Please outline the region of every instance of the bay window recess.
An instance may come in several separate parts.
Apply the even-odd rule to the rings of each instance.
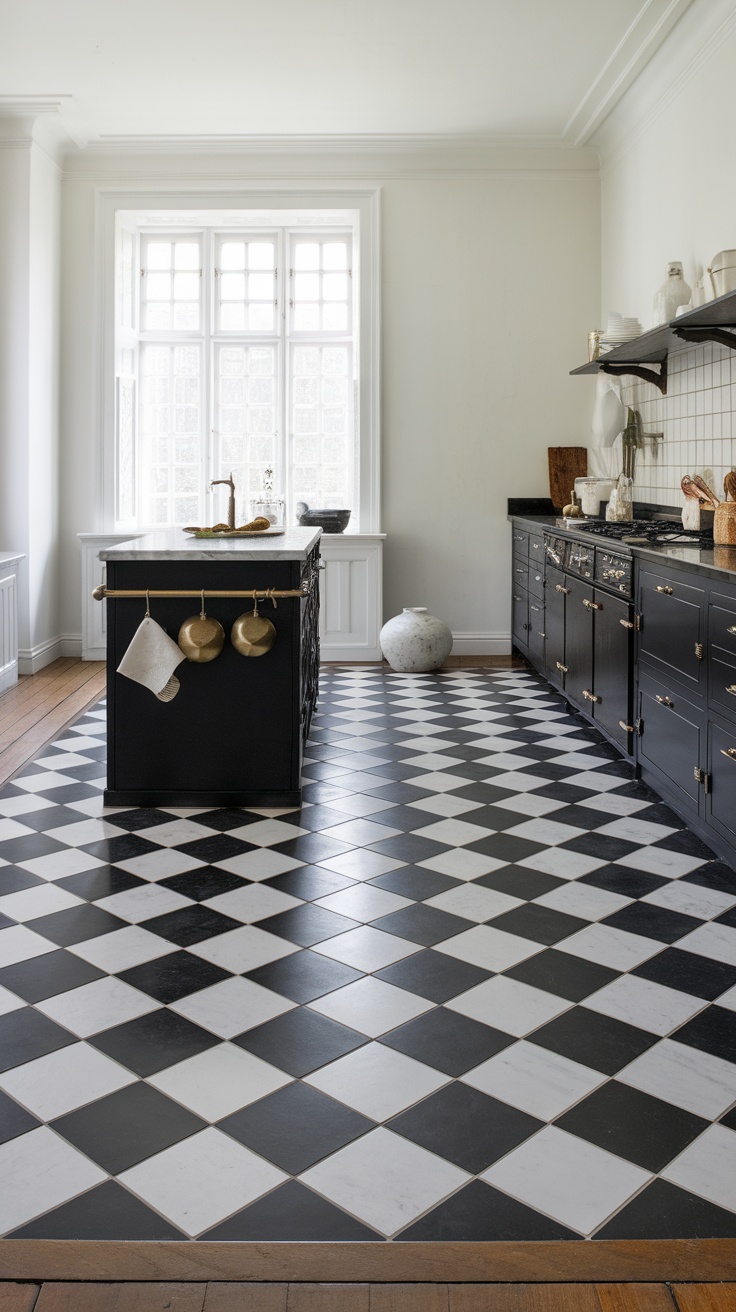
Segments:
[[[130,212],[116,215],[114,456],[115,527],[136,529],[211,524],[225,517],[219,488],[210,494],[209,481],[232,474],[237,488],[236,522],[249,520],[251,500],[263,494],[266,470],[273,469],[275,488],[286,497],[287,521],[294,524],[299,501],[314,507],[351,508],[353,529],[360,527],[360,359],[358,287],[355,227],[287,223],[258,226],[184,222],[174,228],[139,222]]]

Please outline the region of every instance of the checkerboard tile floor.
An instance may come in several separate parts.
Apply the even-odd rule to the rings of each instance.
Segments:
[[[456,671],[411,677],[372,667],[326,669],[305,765],[303,807],[295,811],[102,809],[105,707],[91,709],[0,792],[0,1231],[6,1237],[249,1240],[514,1240],[736,1236],[736,878],[537,675],[524,671]]]

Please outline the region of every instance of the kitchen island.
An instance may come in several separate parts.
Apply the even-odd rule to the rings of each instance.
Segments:
[[[132,540],[99,552],[106,565],[106,583],[101,591],[107,611],[107,673],[108,770],[105,803],[117,806],[295,806],[300,802],[302,750],[316,700],[318,679],[319,529],[290,527],[281,537],[196,539],[175,528]],[[175,672],[181,688],[171,701],[160,701],[148,688],[116,671],[145,614],[148,590],[151,616],[175,642],[182,623],[200,612],[200,594],[204,590],[206,612],[222,624],[226,639],[219,656],[203,664],[184,659]],[[248,658],[234,648],[230,636],[234,620],[253,609],[252,590],[261,594],[273,590],[294,595],[257,602],[261,613],[273,623],[276,631],[272,647],[261,656]],[[156,596],[159,592],[189,593],[183,596]]]

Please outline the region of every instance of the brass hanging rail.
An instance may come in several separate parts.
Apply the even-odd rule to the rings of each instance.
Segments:
[[[109,589],[102,583],[93,590],[92,595],[95,600],[101,601],[107,598],[137,598],[141,599],[152,598],[230,598],[260,600],[266,600],[288,598],[303,598],[309,596],[309,589],[247,589],[243,590],[191,589],[171,590],[149,589]]]

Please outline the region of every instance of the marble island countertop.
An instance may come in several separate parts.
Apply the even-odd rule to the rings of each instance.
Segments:
[[[168,529],[138,537],[100,551],[100,559],[110,561],[174,560],[185,561],[250,561],[305,560],[323,532],[320,528],[288,527],[282,535],[237,538],[199,539],[187,534],[181,529]]]

